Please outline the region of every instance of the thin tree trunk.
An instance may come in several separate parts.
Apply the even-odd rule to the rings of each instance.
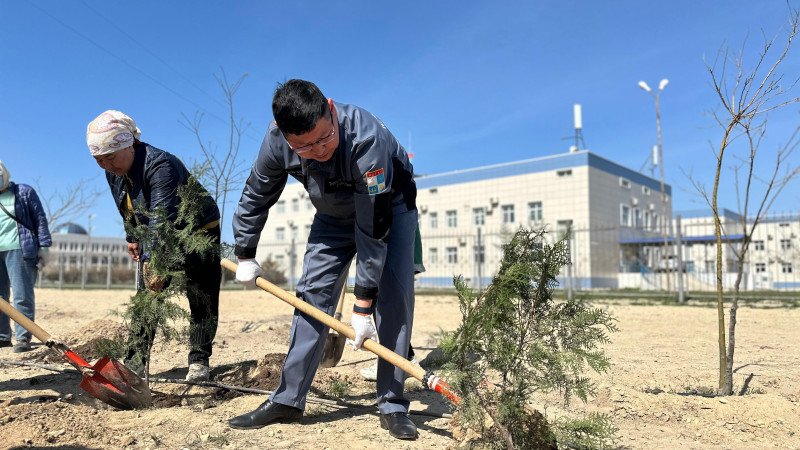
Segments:
[[[733,119],[728,126],[724,135],[719,151],[712,197],[712,208],[714,216],[716,238],[717,244],[717,265],[716,269],[717,283],[718,340],[719,346],[719,388],[721,393],[726,380],[727,355],[725,337],[725,324],[722,279],[722,234],[717,201],[720,177],[724,151],[728,144],[728,139],[733,128],[737,121]]]
[[[721,395],[733,395],[733,372],[735,345],[735,331],[739,297],[740,295],[740,285],[743,277],[742,264],[743,257],[739,262],[740,267],[734,287],[734,294],[729,313],[728,336],[728,343],[726,359],[726,377],[725,382],[721,389]]]

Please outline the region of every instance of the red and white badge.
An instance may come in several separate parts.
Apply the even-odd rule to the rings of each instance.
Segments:
[[[385,180],[384,169],[382,168],[375,171],[368,172],[365,174],[368,188],[368,193],[371,195],[375,195],[385,190]]]

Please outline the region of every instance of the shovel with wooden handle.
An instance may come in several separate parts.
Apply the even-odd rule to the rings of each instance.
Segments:
[[[81,372],[83,378],[79,386],[92,396],[116,408],[126,410],[148,408],[152,403],[152,395],[147,383],[120,362],[105,356],[92,366],[72,351],[63,343],[52,340],[51,335],[17,310],[7,302],[0,298],[0,310],[21,326],[30,332],[52,350],[56,351],[69,363]]]
[[[436,375],[413,364],[405,358],[397,354],[373,340],[368,339],[363,342],[362,348],[366,349],[392,364],[423,383],[423,386],[434,390],[457,404],[460,398],[452,391],[450,386]],[[255,283],[258,287],[272,294],[302,312],[333,329],[345,337],[351,339],[355,339],[355,333],[353,328],[330,316],[266,280],[258,276]],[[227,259],[221,259],[221,266],[235,273],[238,265]]]
[[[347,338],[335,330],[331,328],[326,340],[321,361],[319,365],[320,368],[328,368],[336,366],[342,357],[343,351]],[[335,314],[333,318],[338,321],[341,320],[346,290],[346,282],[342,289]]]

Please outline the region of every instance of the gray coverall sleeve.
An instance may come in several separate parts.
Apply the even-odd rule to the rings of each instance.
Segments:
[[[354,176],[358,173],[354,198],[356,215],[355,220],[355,238],[357,254],[354,294],[357,298],[372,299],[377,298],[379,282],[383,271],[387,253],[387,242],[392,223],[392,180],[393,176],[392,151],[394,145],[399,145],[390,133],[378,133],[358,144],[352,169]]]
[[[232,222],[235,245],[234,255],[244,258],[254,258],[261,233],[267,219],[269,208],[277,202],[285,186],[288,175],[283,166],[279,163],[270,150],[270,132],[268,132],[263,142],[257,158],[248,177],[235,213]]]

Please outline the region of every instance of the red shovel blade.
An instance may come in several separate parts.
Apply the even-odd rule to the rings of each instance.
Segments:
[[[71,364],[85,368],[90,368],[92,371],[82,371],[83,378],[79,386],[92,396],[116,408],[126,410],[148,408],[152,403],[152,396],[147,383],[117,360],[104,357],[91,366],[71,350],[67,350],[64,355]]]

